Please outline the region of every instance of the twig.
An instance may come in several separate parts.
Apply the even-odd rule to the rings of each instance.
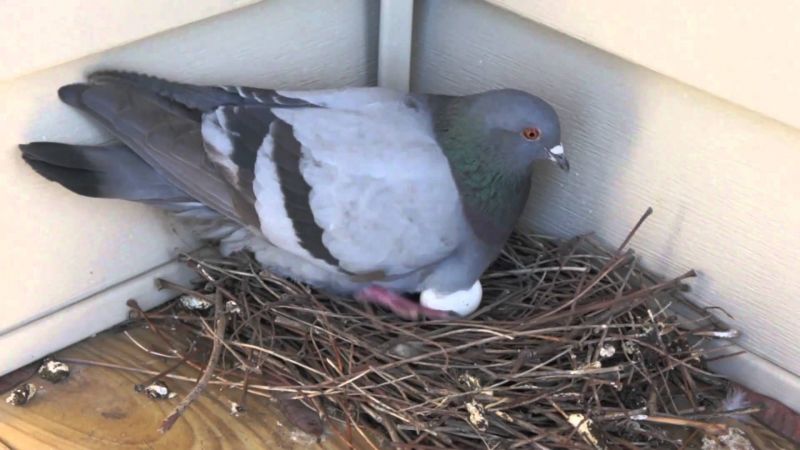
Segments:
[[[695,420],[677,417],[646,415],[642,415],[638,416],[632,416],[631,419],[635,421],[644,421],[648,422],[680,426],[686,426],[703,430],[706,433],[713,435],[718,435],[723,433],[728,429],[727,425],[722,423],[702,422]]]
[[[222,294],[218,292],[213,296],[215,311],[215,334],[211,354],[205,369],[197,383],[192,389],[163,421],[158,431],[163,434],[170,430],[175,423],[192,402],[196,400],[204,390],[210,381],[216,367],[222,348],[222,341],[227,321],[222,300]]]
[[[191,347],[181,359],[160,372],[154,375],[150,378],[143,382],[134,386],[134,389],[138,392],[143,391],[145,387],[163,378],[172,372],[185,363],[188,358],[193,355],[194,349],[194,342]]]

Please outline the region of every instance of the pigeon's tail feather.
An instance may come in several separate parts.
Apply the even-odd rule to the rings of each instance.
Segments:
[[[88,197],[121,199],[148,204],[166,211],[186,223],[191,224],[193,233],[200,239],[229,241],[229,236],[241,229],[239,225],[202,204],[170,184],[151,167],[124,144],[118,143],[99,146],[72,145],[52,142],[34,142],[21,145],[23,159],[38,173],[47,179],[58,183],[75,193]]]
[[[253,202],[232,186],[206,152],[204,138],[202,134],[201,111],[170,97],[154,92],[136,84],[123,81],[115,82],[109,79],[99,79],[87,84],[73,84],[59,88],[59,96],[66,103],[88,114],[100,123],[124,145],[125,153],[137,156],[137,167],[150,168],[149,172],[160,176],[160,182],[169,186],[224,216],[242,225],[260,226]],[[123,165],[123,174],[134,173]]]
[[[80,195],[99,198],[114,198],[155,204],[170,209],[178,205],[196,202],[183,192],[170,184],[142,159],[121,142],[100,146],[73,145],[51,142],[35,142],[21,145],[23,159],[38,173],[47,179],[55,182]]]

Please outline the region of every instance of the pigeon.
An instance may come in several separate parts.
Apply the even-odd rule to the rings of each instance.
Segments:
[[[160,208],[189,224],[201,239],[217,242],[223,255],[249,250],[264,269],[329,292],[386,307],[402,318],[413,320],[468,316],[479,307],[483,294],[479,278],[500,253],[528,199],[534,163],[549,160],[568,172],[569,164],[562,147],[559,117],[552,106],[537,96],[515,89],[498,89],[462,96],[402,92],[380,87],[352,87],[298,91],[236,86],[216,86],[181,83],[135,72],[101,71],[88,75],[87,82],[65,85],[57,92],[62,101],[84,113],[107,129],[115,140],[99,145],[77,145],[53,142],[34,142],[20,145],[23,159],[39,174],[80,195],[140,202]]]

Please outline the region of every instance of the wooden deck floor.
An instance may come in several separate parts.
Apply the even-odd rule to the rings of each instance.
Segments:
[[[265,398],[248,397],[247,412],[238,418],[229,415],[230,401],[239,398],[239,391],[225,392],[213,386],[193,405],[167,434],[161,435],[157,430],[162,420],[191,387],[191,383],[168,380],[168,385],[179,395],[173,399],[156,401],[134,391],[133,386],[146,380],[149,376],[120,370],[71,364],[71,376],[60,384],[51,384],[36,376],[29,381],[41,387],[32,401],[21,408],[0,403],[0,450],[57,448],[116,449],[150,448],[157,449],[227,449],[250,448],[283,449],[342,449],[351,448],[338,430],[327,429],[321,443],[290,425],[276,404]],[[92,360],[159,371],[167,366],[136,347],[122,333],[105,333],[59,352],[58,357]],[[355,448],[371,448],[355,438]],[[196,372],[187,371],[186,375],[197,376]],[[148,333],[139,333],[144,340]]]

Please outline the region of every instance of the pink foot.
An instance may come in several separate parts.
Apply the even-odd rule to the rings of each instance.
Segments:
[[[369,286],[356,293],[355,298],[356,300],[370,303],[386,307],[398,316],[404,319],[411,320],[417,320],[423,317],[431,319],[444,319],[456,317],[452,312],[431,309],[380,286]]]

